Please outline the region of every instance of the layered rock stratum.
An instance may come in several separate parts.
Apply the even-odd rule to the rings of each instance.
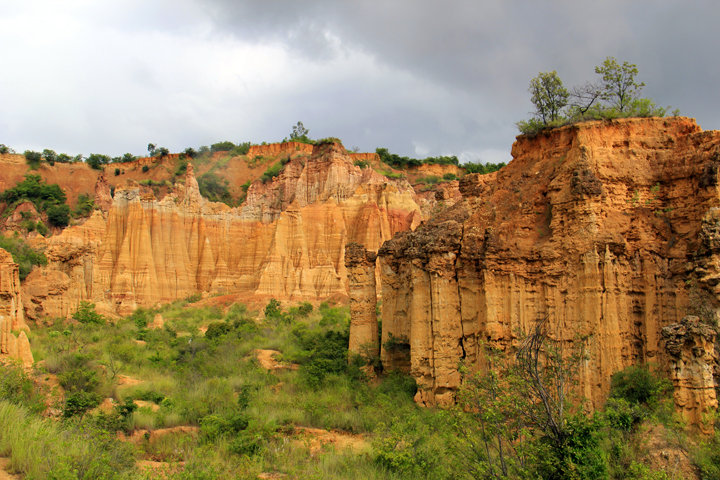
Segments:
[[[611,374],[631,364],[650,363],[667,371],[683,363],[685,371],[674,374],[678,406],[692,422],[717,405],[718,363],[716,349],[693,355],[684,351],[710,337],[699,335],[671,356],[665,348],[662,329],[694,313],[707,325],[716,326],[720,277],[720,191],[717,184],[720,161],[720,131],[703,131],[688,118],[656,118],[590,122],[551,130],[531,138],[519,136],[512,149],[513,160],[498,173],[466,176],[459,183],[462,199],[413,231],[400,232],[379,250],[382,292],[382,359],[386,368],[406,368],[420,384],[416,400],[427,405],[451,403],[462,380],[457,366],[462,362],[481,370],[485,344],[512,352],[521,336],[539,322],[547,318],[550,335],[569,351],[581,341],[589,358],[579,367],[581,391],[597,407],[607,396]],[[706,373],[690,382],[686,378],[699,370]]]
[[[47,241],[48,266],[31,272],[24,287],[29,300],[28,316],[34,319],[45,317],[67,317],[81,300],[88,300],[109,311],[126,314],[141,306],[149,306],[182,298],[198,293],[240,293],[291,300],[323,299],[335,295],[347,295],[344,245],[354,241],[374,250],[397,232],[414,228],[421,221],[421,213],[411,186],[404,180],[390,181],[370,168],[357,167],[353,158],[339,143],[293,149],[279,175],[265,182],[258,180],[249,185],[245,202],[237,208],[208,201],[201,196],[192,166],[188,165],[185,178],[168,194],[158,199],[152,188],[133,183],[116,187],[108,211],[97,210],[85,223],[67,228]],[[109,187],[105,177],[99,177],[96,189],[96,204],[109,204]]]
[[[32,365],[34,361],[27,335],[28,327],[25,321],[19,275],[19,267],[13,260],[11,254],[0,248],[0,358],[9,358],[13,360],[17,360],[26,366]]]

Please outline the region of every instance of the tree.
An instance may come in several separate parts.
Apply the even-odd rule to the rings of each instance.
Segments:
[[[67,204],[63,203],[50,206],[47,210],[48,222],[52,225],[58,227],[64,227],[68,225],[70,216],[70,208]]]
[[[92,153],[94,154],[89,155],[86,162],[92,169],[102,170],[104,165],[111,162],[111,158],[106,155],[98,154]]]
[[[537,77],[531,79],[529,89],[531,96],[531,100],[536,108],[535,115],[546,125],[559,119],[561,110],[567,105],[569,94],[567,90],[564,86],[556,71],[550,72],[540,72]]]
[[[24,154],[26,161],[29,166],[32,170],[39,168],[41,162],[42,156],[40,152],[25,150]]]
[[[156,145],[152,143],[148,143],[147,148],[147,150],[150,157],[155,156],[156,150]]]
[[[290,140],[295,141],[307,141],[308,139],[309,130],[305,128],[302,122],[298,121],[296,125],[292,127],[292,131],[290,135]]]
[[[607,101],[620,112],[625,112],[638,97],[641,90],[645,85],[643,82],[638,82],[634,79],[638,73],[637,65],[625,61],[620,65],[614,57],[607,57],[602,65],[595,67],[595,73],[602,75],[602,98]]]
[[[576,86],[571,89],[570,96],[570,117],[574,119],[576,118],[581,119],[584,117],[593,106],[597,106],[596,102],[602,98],[602,90],[601,86],[588,82],[580,87]]]

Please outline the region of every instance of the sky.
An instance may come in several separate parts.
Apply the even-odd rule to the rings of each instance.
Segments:
[[[556,70],[567,87],[598,79],[593,69],[609,56],[638,65],[638,80],[646,83],[642,95],[696,119],[703,129],[720,129],[719,1],[715,0],[389,0],[382,1],[338,0],[0,0],[0,142],[18,150],[49,148],[71,154],[143,155],[149,142],[176,151],[222,141],[278,142],[289,135],[294,124],[301,120],[312,138],[339,137],[346,147],[373,152],[377,146],[414,157],[457,155],[462,163],[509,161],[517,121],[529,118],[533,110],[527,83],[540,72]]]

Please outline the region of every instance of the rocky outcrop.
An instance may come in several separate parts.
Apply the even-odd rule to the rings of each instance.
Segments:
[[[107,213],[97,211],[84,224],[71,227],[49,240],[46,252],[50,265],[28,278],[26,287],[34,317],[67,316],[80,300],[89,300],[119,313],[127,313],[140,306],[149,306],[203,292],[241,293],[290,300],[322,299],[337,294],[345,295],[347,280],[344,258],[345,245],[354,241],[373,251],[399,231],[415,228],[422,214],[406,181],[389,181],[372,170],[358,168],[339,143],[313,147],[311,155],[299,154],[291,158],[278,176],[265,182],[257,180],[248,189],[246,201],[238,208],[207,201],[201,196],[192,166],[188,165],[184,182],[177,184],[173,192],[161,199],[156,198],[152,189],[132,183],[116,188],[112,205]]]
[[[20,361],[23,365],[28,366],[33,364],[33,358],[26,332],[29,330],[24,318],[22,299],[20,291],[19,268],[7,251],[0,249],[0,356]]]
[[[662,330],[662,337],[665,341],[665,348],[670,360],[670,377],[673,382],[675,403],[690,423],[698,426],[705,433],[712,433],[712,412],[717,409],[718,405],[714,375],[714,369],[718,363],[718,359],[715,349],[716,330],[711,325],[705,324],[696,316],[686,316],[680,322],[666,326]]]
[[[720,155],[720,132],[704,132],[689,118],[629,119],[606,122],[592,122],[555,129],[532,138],[519,136],[512,149],[513,161],[500,171],[489,175],[468,175],[459,182],[463,200],[443,210],[413,232],[399,233],[379,250],[382,283],[382,357],[385,368],[407,368],[420,384],[416,399],[423,404],[450,404],[460,383],[459,361],[481,369],[483,345],[490,344],[510,352],[517,346],[520,332],[528,332],[539,321],[547,317],[550,335],[568,347],[579,339],[586,341],[589,358],[580,369],[582,392],[595,406],[605,401],[611,374],[631,364],[650,362],[669,369],[672,362],[662,345],[661,328],[680,321],[699,304],[716,316],[720,271],[718,163]]]
[[[379,353],[379,344],[378,325],[376,309],[377,305],[376,280],[376,252],[368,252],[361,244],[351,243],[345,247],[345,265],[348,277],[348,291],[350,299],[350,335],[349,352],[370,357],[377,357]]]

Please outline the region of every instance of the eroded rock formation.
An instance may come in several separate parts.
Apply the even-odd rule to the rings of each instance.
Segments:
[[[34,361],[26,332],[29,330],[24,318],[22,299],[20,291],[19,268],[7,251],[0,249],[0,357],[5,356],[19,361],[26,366],[32,365]]]
[[[134,184],[116,188],[112,205],[107,213],[98,211],[82,225],[74,226],[49,239],[46,253],[50,265],[29,275],[26,287],[33,318],[67,316],[81,300],[90,300],[119,313],[128,313],[136,308],[186,297],[197,292],[243,293],[292,300],[320,299],[346,293],[345,244],[355,241],[374,251],[395,233],[415,227],[420,222],[421,214],[411,187],[404,180],[390,181],[371,169],[358,167],[340,144],[325,144],[291,157],[280,174],[267,182],[256,181],[248,189],[246,201],[238,208],[206,201],[200,194],[192,165],[188,165],[184,183],[179,183],[171,194],[159,200],[150,188]],[[104,188],[99,183],[98,198],[104,197]]]
[[[585,338],[590,359],[581,366],[582,393],[597,406],[605,400],[611,374],[631,364],[650,362],[668,369],[672,361],[662,346],[661,328],[679,321],[701,303],[704,310],[717,311],[720,282],[720,231],[718,175],[720,160],[720,132],[704,132],[689,118],[667,118],[592,122],[556,129],[532,138],[519,136],[512,149],[513,162],[495,174],[465,176],[459,183],[463,199],[411,232],[401,232],[379,250],[382,276],[382,346],[381,355],[386,368],[407,368],[420,384],[416,400],[425,404],[450,404],[461,381],[457,366],[462,361],[481,369],[483,345],[488,343],[511,352],[517,344],[518,332],[527,332],[540,320],[548,317],[550,336],[568,344]],[[684,399],[686,405],[704,405],[700,399]]]
[[[662,336],[665,341],[665,349],[670,359],[670,376],[674,385],[674,396],[675,402],[690,423],[699,426],[704,433],[712,433],[712,412],[719,406],[715,386],[714,369],[718,362],[714,344],[717,334],[716,329],[700,320],[699,316],[689,316],[683,318],[680,323],[671,324],[662,329]]]
[[[351,318],[349,352],[369,356],[379,356],[379,344],[378,325],[376,309],[377,305],[376,280],[376,252],[368,252],[361,244],[351,243],[345,247],[345,265],[348,277],[348,289],[350,300],[350,312]]]

